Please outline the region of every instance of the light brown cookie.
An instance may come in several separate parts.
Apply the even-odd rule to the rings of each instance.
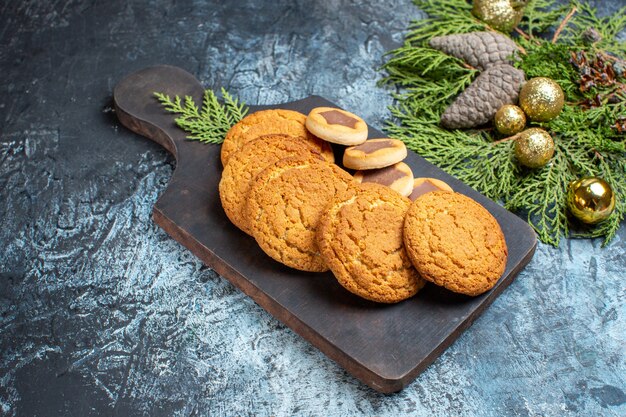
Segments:
[[[395,303],[406,299],[416,294],[425,284],[413,266],[404,248],[403,239],[403,227],[405,215],[411,203],[407,198],[402,196],[386,187],[375,184],[364,184],[355,189],[351,189],[337,196],[322,215],[317,231],[317,240],[323,259],[330,268],[341,285],[349,291],[368,300],[385,303]]]
[[[414,179],[412,171],[408,165],[402,162],[400,162],[388,167],[372,170],[363,170],[355,172],[354,177],[359,183],[374,183],[386,186],[390,188],[404,196],[410,195],[413,189],[413,185]]]
[[[376,139],[370,139],[359,145],[349,147],[344,151],[343,160],[343,165],[347,168],[359,170],[364,170],[382,168],[392,165],[405,159],[407,155],[407,149],[404,143],[400,140],[387,138],[380,138]]]
[[[344,110],[330,107],[320,107],[312,109],[306,119],[306,128],[314,135],[329,142],[350,146],[361,144],[367,139],[368,131],[367,124],[359,117],[351,113]]]
[[[233,154],[223,171],[219,186],[220,197],[224,211],[233,224],[246,233],[251,234],[250,228],[244,215],[244,209],[251,181],[266,167],[284,158],[292,156],[315,157],[324,160],[319,152],[311,147],[301,138],[297,138],[285,135],[266,135],[246,143],[240,150]]]
[[[425,194],[432,191],[448,191],[453,192],[453,189],[445,182],[435,178],[421,177],[419,178],[414,178],[413,189],[410,195],[408,196],[411,201],[413,201]]]
[[[226,166],[231,155],[242,147],[244,143],[265,135],[272,134],[285,134],[291,136],[305,138],[315,149],[319,150],[326,160],[330,162],[334,162],[334,156],[332,148],[329,144],[316,137],[307,130],[305,126],[306,116],[296,111],[281,109],[270,109],[249,114],[233,126],[227,133],[221,148],[221,160],[224,167]]]
[[[433,191],[422,196],[413,202],[407,213],[404,226],[404,241],[407,252],[413,264],[423,278],[452,291],[473,296],[478,295],[492,288],[505,270],[508,252],[504,236],[496,219],[482,206],[470,198],[458,193],[443,191]]]
[[[323,210],[336,194],[356,184],[351,176],[336,165],[314,159],[286,158],[266,168],[256,177],[251,187],[245,210],[252,234],[263,251],[272,258],[290,267],[304,271],[321,272],[329,270],[320,255],[315,236],[317,225]]]

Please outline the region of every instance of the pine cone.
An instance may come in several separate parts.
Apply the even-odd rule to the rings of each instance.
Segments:
[[[519,50],[515,42],[508,37],[504,35],[492,32],[471,32],[471,33],[434,37],[429,42],[430,47],[441,51],[447,54],[463,60],[468,64],[482,71],[491,66],[501,64],[511,64],[514,56]]]
[[[521,86],[525,79],[524,72],[506,64],[491,66],[480,74],[465,91],[458,96],[455,100],[445,111],[441,117],[441,125],[447,128],[469,128],[484,124],[492,120],[497,110],[504,104],[513,104],[517,102],[518,97]]]
[[[584,43],[588,45],[592,45],[593,44],[601,41],[602,39],[602,35],[593,27],[589,27],[583,31],[581,35],[581,37]]]

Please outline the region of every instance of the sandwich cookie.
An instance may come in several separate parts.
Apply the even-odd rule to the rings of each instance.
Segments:
[[[334,154],[331,146],[313,135],[305,127],[306,116],[296,111],[281,109],[270,109],[256,112],[248,115],[235,124],[231,128],[227,133],[221,148],[221,160],[224,167],[226,166],[231,155],[242,147],[244,143],[248,142],[262,136],[270,134],[283,134],[295,137],[300,137],[310,144],[313,148],[318,150],[327,161],[334,162]]]
[[[335,195],[355,185],[354,179],[337,165],[311,158],[307,159],[299,157],[283,159],[268,167],[258,174],[251,187],[245,208],[248,223],[251,228],[252,234],[263,251],[275,260],[295,269],[314,272],[321,272],[329,270],[320,254],[315,237],[317,225],[324,209]]]
[[[421,196],[412,203],[406,215],[404,226],[404,240],[406,251],[414,266],[424,279],[454,292],[474,296],[484,293],[494,286],[505,270],[508,252],[504,236],[496,219],[482,206],[470,198],[458,193],[446,191],[432,191]]]
[[[275,134],[260,137],[244,144],[242,148],[233,154],[223,171],[219,186],[219,192],[222,206],[227,216],[232,223],[247,234],[251,234],[250,228],[244,215],[244,208],[251,182],[264,168],[284,158],[298,156],[323,159],[320,153],[309,145],[303,138],[284,135]]]
[[[404,196],[410,195],[413,189],[413,174],[409,166],[401,161],[395,164],[384,168],[372,170],[364,170],[358,171],[354,174],[354,178],[361,183],[375,183],[389,187]]]
[[[312,109],[306,118],[306,128],[314,135],[329,142],[349,146],[361,144],[367,139],[368,131],[367,124],[359,117],[351,113],[344,110],[330,107],[320,107]]]
[[[420,177],[420,178],[414,178],[413,189],[410,195],[408,196],[411,201],[413,201],[425,194],[432,191],[447,191],[452,192],[453,190],[448,184],[438,179],[434,178]]]
[[[359,145],[350,147],[345,150],[343,157],[343,165],[347,168],[359,170],[364,170],[381,168],[389,166],[401,161],[407,157],[407,149],[404,143],[400,140],[387,138],[381,138],[379,139],[370,139]]]
[[[395,303],[413,297],[425,284],[411,263],[403,244],[403,227],[405,215],[411,203],[407,198],[383,186],[375,184],[363,184],[357,188],[353,188],[337,196],[328,207],[322,216],[317,231],[317,240],[322,257],[342,286],[352,293],[369,300],[384,303]]]

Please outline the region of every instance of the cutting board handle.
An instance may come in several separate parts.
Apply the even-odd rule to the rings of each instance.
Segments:
[[[134,132],[151,139],[166,148],[176,159],[179,165],[183,153],[188,147],[185,132],[178,128],[175,124],[173,115],[165,110],[154,95],[156,91],[173,97],[177,95],[181,97],[192,96],[197,105],[201,106],[204,89],[201,84],[193,75],[178,67],[163,65],[146,68],[131,74],[116,85],[113,92],[113,100],[117,116],[122,124]]]

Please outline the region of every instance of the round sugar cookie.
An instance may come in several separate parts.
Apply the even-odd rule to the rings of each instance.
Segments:
[[[403,227],[405,215],[411,203],[407,198],[383,186],[375,184],[364,184],[356,188],[350,189],[335,198],[322,216],[317,231],[317,240],[323,260],[328,265],[340,284],[349,291],[361,297],[372,301],[384,303],[396,303],[411,297],[417,293],[425,284],[412,264],[404,248],[403,237]]]
[[[413,189],[414,178],[413,173],[409,166],[401,161],[395,164],[384,168],[371,170],[362,170],[354,173],[354,178],[361,183],[374,183],[386,186],[399,193],[404,196],[410,195]]]
[[[329,270],[320,255],[315,236],[318,221],[325,207],[338,192],[342,192],[356,184],[351,176],[336,165],[316,159],[286,158],[264,169],[254,180],[250,190],[245,209],[248,223],[252,229],[252,234],[263,251],[275,260],[295,269],[314,272],[321,272]]]
[[[252,234],[244,215],[244,208],[251,182],[264,168],[283,158],[297,156],[323,158],[318,151],[312,148],[303,138],[277,134],[260,137],[244,144],[242,148],[232,155],[223,171],[219,186],[219,192],[222,206],[227,216],[232,223],[247,234]]]
[[[343,157],[343,165],[347,168],[358,170],[364,170],[382,168],[389,166],[401,161],[407,157],[407,149],[404,143],[400,140],[387,138],[379,138],[375,139],[370,139],[359,145],[353,146],[345,149]]]
[[[505,270],[508,253],[504,236],[496,219],[482,206],[470,198],[458,193],[446,191],[434,191],[425,194],[413,202],[407,213],[404,226],[404,237],[405,247],[413,264],[423,278],[451,291],[473,296],[486,292],[494,286]]]
[[[326,141],[349,146],[361,144],[367,139],[368,131],[367,124],[359,117],[347,111],[341,109],[329,107],[320,107],[312,109],[306,119],[306,127],[312,134]]]
[[[423,177],[415,178],[413,184],[413,188],[411,194],[408,196],[411,201],[415,201],[416,199],[429,192],[434,191],[446,191],[453,192],[453,190],[448,184],[441,180],[435,178]]]
[[[224,167],[227,165],[228,161],[232,154],[241,148],[243,144],[264,135],[273,134],[284,134],[296,137],[302,137],[321,153],[324,158],[330,162],[334,162],[334,154],[331,146],[324,141],[316,137],[305,128],[306,115],[295,111],[283,109],[272,109],[254,112],[246,116],[233,126],[227,133],[221,148],[221,160]]]

